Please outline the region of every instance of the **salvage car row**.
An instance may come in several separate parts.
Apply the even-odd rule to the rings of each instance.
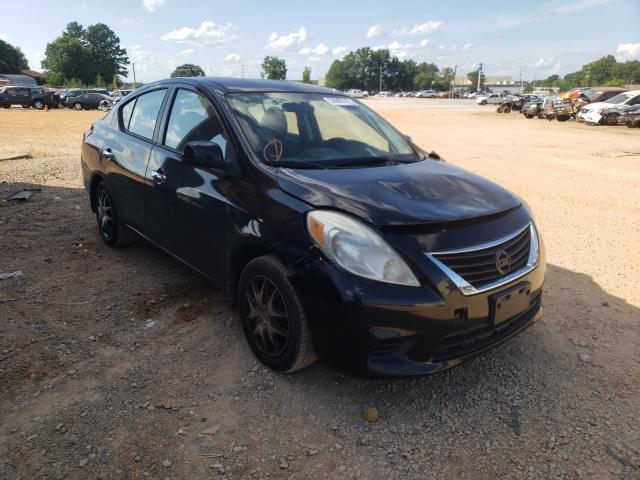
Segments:
[[[640,127],[640,90],[628,90],[616,87],[595,87],[575,89],[560,95],[543,95],[539,94],[511,95],[504,96],[496,109],[497,113],[509,113],[513,110],[521,112],[525,117],[530,119],[536,117],[542,119],[564,121],[575,119],[582,123],[594,125],[617,125],[622,124],[632,128]]]
[[[111,91],[98,88],[57,90],[40,87],[8,86],[0,88],[0,107],[9,108],[15,104],[24,108],[35,108],[40,110],[46,108],[68,108],[77,110],[106,109],[128,94],[132,90],[117,90]]]

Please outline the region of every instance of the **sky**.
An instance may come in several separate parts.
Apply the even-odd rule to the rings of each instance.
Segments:
[[[10,0],[0,0],[4,19],[21,19],[0,22],[0,38],[22,49],[33,69],[40,70],[46,45],[63,31],[67,23],[75,20],[85,26],[100,22],[105,23],[116,32],[135,67],[138,81],[147,82],[167,77],[178,64],[189,63],[199,64],[208,75],[259,77],[261,60],[268,54],[286,59],[289,79],[301,79],[303,67],[310,66],[312,80],[324,76],[332,61],[359,47],[387,48],[401,59],[432,62],[441,68],[457,66],[458,74],[466,74],[482,62],[486,75],[510,75],[517,80],[521,71],[525,80],[545,78],[552,74],[562,75],[579,69],[583,64],[611,53],[619,60],[640,59],[640,0],[528,0],[512,1],[433,0],[356,1],[226,0],[61,0],[57,1],[31,0],[24,4]]]

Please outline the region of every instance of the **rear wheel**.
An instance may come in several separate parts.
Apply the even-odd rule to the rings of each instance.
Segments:
[[[104,184],[100,183],[96,188],[95,193],[95,198],[96,218],[100,234],[104,242],[111,247],[120,247],[128,245],[132,243],[134,239],[134,233],[126,227],[117,211],[110,195]]]
[[[44,104],[42,100],[38,99],[33,102],[33,107],[39,110],[41,110],[44,108]]]
[[[487,101],[485,100],[484,100],[480,102],[480,105],[487,105]]]
[[[315,362],[316,358],[306,317],[299,299],[287,276],[286,269],[276,256],[266,255],[255,259],[248,263],[241,273],[237,294],[240,319],[245,336],[253,352],[263,364],[274,370],[281,372],[292,372],[306,367]]]
[[[2,107],[6,109],[12,108],[11,107],[11,105],[9,104],[3,104]]]
[[[572,117],[568,116],[560,116],[556,117],[556,119],[561,122],[563,122],[568,120]]]
[[[83,108],[81,103],[77,102],[75,103],[74,104],[74,109],[78,111],[82,110],[82,108]]]

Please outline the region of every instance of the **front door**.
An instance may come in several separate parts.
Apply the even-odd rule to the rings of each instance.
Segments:
[[[212,103],[203,94],[186,87],[175,89],[171,108],[166,117],[166,131],[159,136],[158,143],[152,151],[146,173],[148,187],[147,191],[148,222],[151,238],[184,261],[217,281],[223,281],[223,264],[229,227],[227,194],[229,183],[223,171],[192,166],[183,159],[184,145],[191,141],[209,141],[219,144],[227,162],[235,162],[235,154]]]

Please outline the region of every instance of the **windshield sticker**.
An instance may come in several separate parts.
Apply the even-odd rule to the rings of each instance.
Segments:
[[[357,106],[357,103],[352,99],[348,97],[334,96],[336,97],[324,97],[323,99],[328,103],[335,106]]]

